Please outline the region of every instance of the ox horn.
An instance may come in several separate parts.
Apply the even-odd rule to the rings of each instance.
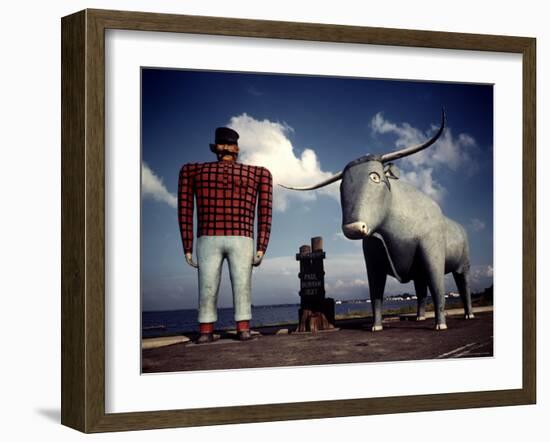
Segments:
[[[445,112],[442,108],[441,119],[441,124],[439,129],[437,133],[431,138],[425,142],[421,144],[409,147],[385,154],[381,155],[380,160],[384,162],[392,161],[410,155],[426,148],[433,144],[439,137],[442,133],[444,129],[445,125]]]
[[[441,125],[437,133],[430,139],[419,145],[409,147],[385,154],[378,157],[379,161],[384,162],[392,161],[415,153],[428,147],[434,143],[439,137],[443,131],[445,126],[445,112],[442,108],[441,121]],[[341,179],[343,175],[343,171],[341,171],[326,180],[311,186],[301,187],[286,186],[279,183],[281,187],[292,190],[304,191],[318,189]]]
[[[287,189],[303,191],[317,189],[325,186],[341,179],[344,172],[340,172],[335,175],[331,177],[326,180],[312,186],[302,187],[297,187],[287,186],[280,184],[278,185],[280,186]]]

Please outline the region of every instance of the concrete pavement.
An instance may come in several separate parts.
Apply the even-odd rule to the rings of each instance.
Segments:
[[[459,317],[448,311],[448,331],[433,331],[434,320],[416,321],[402,320],[398,317],[384,319],[384,331],[374,333],[370,331],[371,323],[370,318],[337,321],[338,330],[315,333],[292,333],[294,327],[275,327],[255,329],[259,332],[256,339],[244,342],[236,340],[235,335],[229,332],[220,332],[221,339],[211,344],[197,345],[191,341],[158,348],[142,349],[143,373],[179,371],[294,366],[395,361],[493,356],[493,312],[486,308],[474,310],[476,318],[472,320],[463,319],[461,310]]]

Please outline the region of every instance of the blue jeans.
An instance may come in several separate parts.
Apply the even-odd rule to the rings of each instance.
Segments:
[[[197,239],[197,251],[199,286],[199,323],[206,323],[217,322],[217,303],[223,260],[227,258],[233,294],[233,300],[235,316],[235,321],[251,320],[251,277],[254,252],[254,243],[253,238],[242,236],[202,236]]]

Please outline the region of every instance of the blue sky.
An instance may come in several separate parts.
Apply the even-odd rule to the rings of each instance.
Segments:
[[[141,270],[143,310],[164,310],[197,307],[198,297],[196,270],[185,263],[176,214],[176,194],[179,169],[184,163],[215,161],[208,144],[213,142],[215,127],[230,126],[240,133],[240,162],[264,166],[271,170],[275,182],[292,185],[313,184],[341,170],[350,161],[367,153],[381,153],[422,141],[433,134],[439,124],[440,110],[444,106],[447,116],[447,128],[441,138],[427,151],[396,161],[401,177],[437,200],[445,214],[465,226],[470,240],[473,289],[480,290],[492,284],[493,260],[493,87],[489,85],[377,80],[349,78],[155,69],[142,69],[142,207]],[[338,196],[339,182],[321,190],[303,193],[284,190],[275,185],[273,226],[270,243],[262,265],[254,269],[252,299],[256,305],[298,302],[298,264],[293,257],[301,244],[307,244],[312,236],[323,236],[327,258],[325,262],[327,295],[339,299],[368,298],[368,286],[360,241],[347,240],[341,233],[341,210]],[[219,306],[231,306],[231,295],[227,267],[224,267]],[[413,291],[412,284],[400,284],[390,277],[386,287],[386,295]],[[452,278],[448,278],[446,290],[456,290]]]

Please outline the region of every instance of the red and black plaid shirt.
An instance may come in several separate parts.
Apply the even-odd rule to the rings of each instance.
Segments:
[[[198,222],[197,237],[213,235],[232,235],[253,237],[256,201],[258,201],[257,250],[266,252],[269,240],[272,217],[272,176],[266,168],[224,161],[186,164],[180,169],[178,189],[178,216],[182,240],[185,254],[193,251],[193,227],[194,195],[197,202],[197,218]]]

